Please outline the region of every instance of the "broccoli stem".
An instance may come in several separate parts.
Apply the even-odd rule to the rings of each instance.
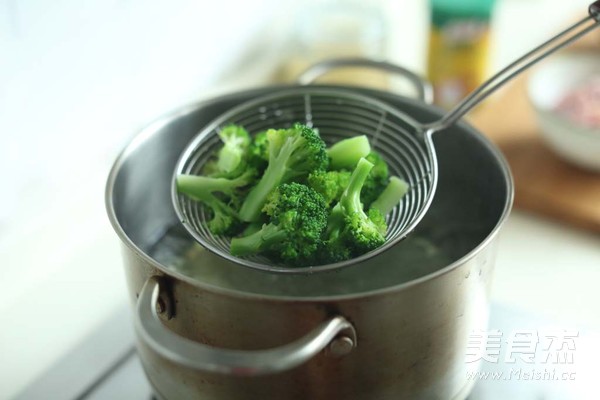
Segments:
[[[178,175],[176,179],[177,189],[181,192],[191,196],[201,196],[207,193],[221,192],[229,195],[233,193],[235,189],[247,185],[250,181],[253,174],[251,170],[249,170],[235,179],[220,178],[183,174]]]
[[[387,215],[400,201],[405,194],[407,193],[409,186],[405,181],[395,176],[392,176],[388,185],[376,200],[371,204],[371,208],[377,209],[383,216]]]
[[[363,185],[374,165],[363,157],[358,162],[358,163],[352,174],[348,185],[344,191],[338,203],[333,208],[330,214],[326,230],[326,235],[330,240],[334,240],[339,236],[344,224],[344,216],[353,213],[362,213],[364,214],[360,200],[360,193]]]
[[[256,186],[251,189],[243,203],[238,214],[242,221],[249,222],[257,221],[268,196],[282,181],[286,173],[286,164],[291,155],[294,150],[293,140],[287,139],[278,155],[271,158],[267,167],[262,177]]]
[[[263,223],[259,222],[253,222],[249,224],[248,224],[246,228],[244,230],[241,235],[243,237],[248,236],[257,232],[261,230]]]
[[[177,176],[176,180],[177,184],[177,189],[181,192],[191,196],[200,197],[205,193],[220,192],[230,194],[236,187],[233,180],[231,180],[224,178],[214,178],[192,175],[182,174]]]
[[[334,169],[341,169],[345,168],[349,169],[353,169],[361,158],[366,157],[371,151],[370,145],[366,135],[362,135],[342,140],[331,146],[327,151],[331,161],[330,166]]]
[[[262,252],[269,248],[272,243],[278,242],[286,238],[286,233],[273,224],[268,224],[263,226],[260,230],[245,237],[233,238],[231,241],[230,250],[232,255],[237,256],[243,256],[255,254]]]
[[[358,212],[362,212],[362,204],[360,200],[360,192],[374,164],[363,158],[360,158],[351,176],[348,186],[345,190],[340,199],[340,205],[345,209],[347,213]]]

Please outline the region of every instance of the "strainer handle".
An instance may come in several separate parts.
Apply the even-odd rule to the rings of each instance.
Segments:
[[[323,75],[336,69],[345,68],[362,67],[379,70],[401,76],[408,80],[414,87],[416,91],[418,99],[428,104],[433,103],[433,89],[430,83],[417,74],[405,68],[386,61],[382,61],[356,57],[349,58],[339,58],[322,61],[314,64],[301,73],[297,79],[298,83],[302,85],[306,85],[310,84]]]
[[[236,376],[254,376],[270,374],[289,370],[304,363],[326,348],[334,356],[342,356],[351,351],[356,345],[356,334],[354,328],[345,318],[338,316],[330,318],[299,339],[288,344],[276,348],[248,351],[223,349],[199,343],[180,336],[167,328],[159,318],[156,308],[161,288],[159,278],[151,277],[146,281],[139,294],[135,316],[135,329],[139,339],[163,357],[176,364],[197,370]]]

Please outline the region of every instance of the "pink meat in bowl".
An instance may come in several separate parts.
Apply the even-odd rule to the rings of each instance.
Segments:
[[[600,131],[600,75],[595,75],[584,81],[581,85],[566,93],[555,109],[557,113],[563,116],[573,123],[584,127]]]
[[[600,58],[597,54],[579,53],[575,54],[566,54],[548,60],[531,73],[528,84],[528,95],[537,117],[540,133],[547,144],[556,154],[569,163],[591,171],[600,172]]]

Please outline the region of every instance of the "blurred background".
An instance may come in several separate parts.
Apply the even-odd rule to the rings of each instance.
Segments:
[[[429,78],[435,85],[439,106],[449,107],[476,83],[586,13],[588,1],[530,0],[465,1],[468,5],[452,14],[437,0],[438,14],[426,0],[233,1],[84,0],[80,1],[0,0],[0,179],[3,189],[0,198],[0,282],[0,312],[3,322],[0,331],[0,398],[11,398],[127,301],[118,239],[109,224],[104,207],[104,185],[113,160],[138,129],[159,116],[184,104],[251,87],[293,81],[300,71],[316,61],[337,56],[360,56],[391,61]],[[511,163],[517,184],[516,209],[502,234],[492,301],[550,318],[600,329],[600,291],[600,174],[574,166],[556,153],[541,133],[526,75],[501,91],[469,116],[470,121],[499,145]],[[402,82],[368,71],[343,71],[328,78],[400,92],[404,90]],[[593,34],[568,52],[599,55],[600,39]],[[443,26],[454,17],[468,21],[448,33]]]

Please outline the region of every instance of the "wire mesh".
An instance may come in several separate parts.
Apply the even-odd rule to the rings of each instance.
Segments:
[[[190,143],[183,153],[176,167],[172,192],[174,207],[182,223],[191,235],[203,246],[214,253],[245,266],[269,271],[294,273],[313,272],[344,267],[374,256],[398,242],[412,230],[428,208],[435,186],[436,166],[434,150],[431,141],[420,128],[421,125],[384,102],[343,89],[300,87],[293,89],[283,90],[245,103],[222,115],[202,130]],[[212,234],[206,226],[211,214],[203,205],[176,191],[175,176],[179,174],[200,174],[206,162],[212,158],[221,145],[218,133],[225,126],[231,124],[241,125],[252,135],[271,128],[289,128],[297,121],[318,129],[320,135],[328,146],[342,139],[359,135],[366,135],[375,151],[379,152],[388,165],[390,174],[399,176],[409,184],[410,188],[402,200],[386,217],[388,228],[385,244],[376,250],[354,259],[332,264],[293,268],[278,264],[263,256],[235,257],[229,252],[230,238]]]

